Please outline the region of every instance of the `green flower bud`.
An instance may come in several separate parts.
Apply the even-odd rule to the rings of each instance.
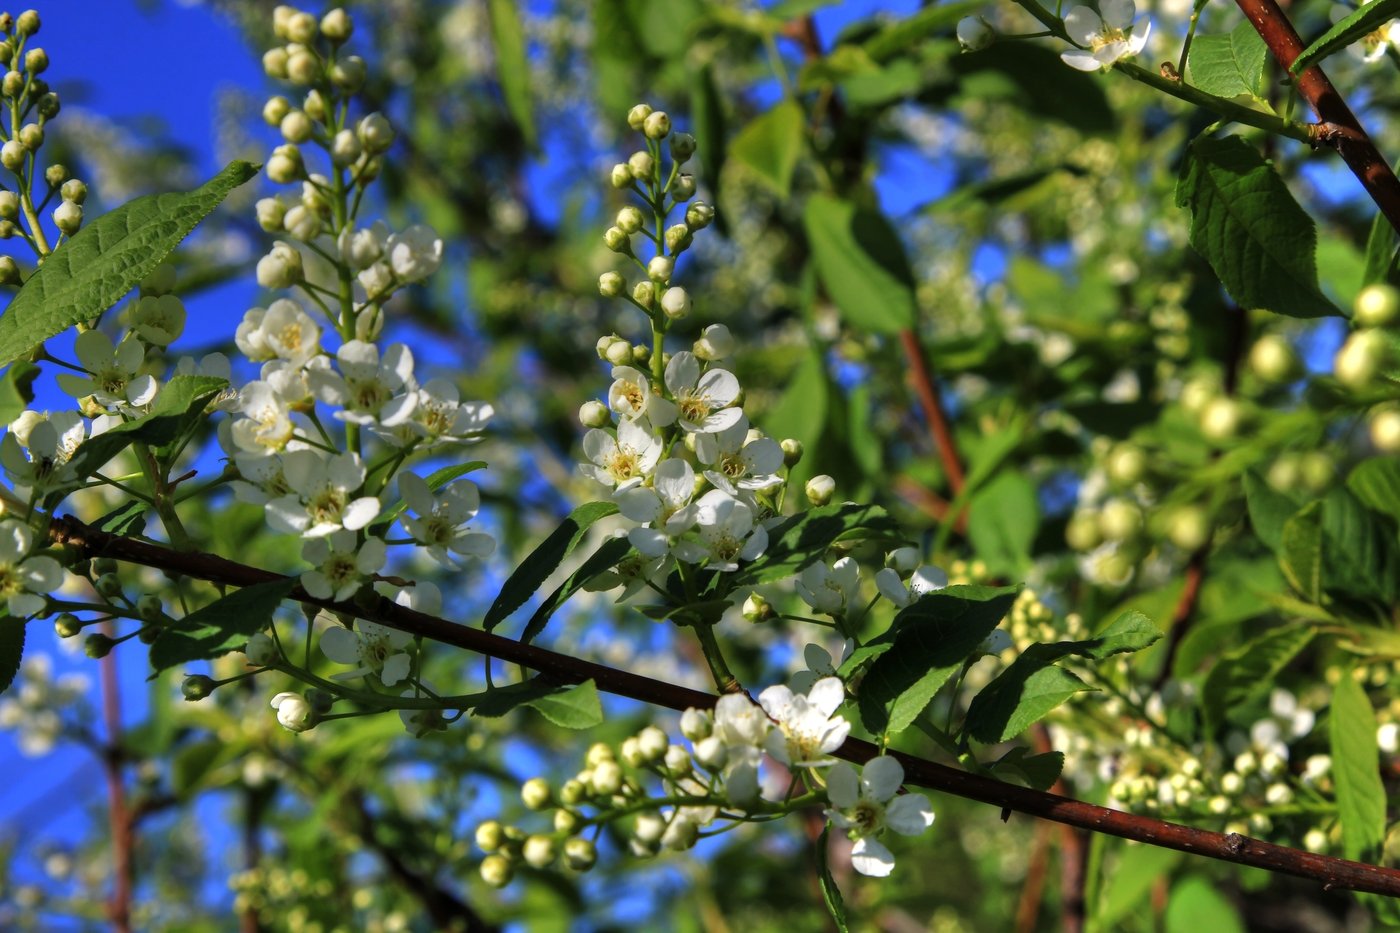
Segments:
[[[384,160],[380,157],[368,157],[368,153],[362,153],[354,174],[356,183],[363,186],[377,178],[382,170]]]
[[[0,239],[8,240],[18,235],[19,231],[18,227],[13,221],[7,220],[0,220]]]
[[[330,154],[334,164],[341,167],[352,165],[360,156],[363,150],[359,139],[355,132],[349,129],[343,129],[336,133],[332,140],[330,148]]]
[[[571,779],[565,782],[561,787],[558,795],[559,803],[564,806],[575,806],[585,799],[586,789],[580,781]]]
[[[17,286],[22,284],[22,273],[16,261],[11,256],[0,256],[0,285],[7,286]]]
[[[626,206],[619,211],[616,218],[616,226],[629,235],[639,232],[644,226],[644,218],[640,210],[632,206]]]
[[[606,272],[599,277],[599,291],[602,296],[611,298],[621,295],[625,289],[626,283],[622,275],[616,272]]]
[[[100,576],[96,580],[94,585],[99,594],[109,599],[119,596],[122,592],[122,584],[114,572],[100,572]]]
[[[321,63],[313,53],[305,50],[300,50],[288,56],[286,67],[286,79],[295,84],[304,86],[314,84],[321,73]]]
[[[30,76],[28,97],[32,100],[40,98],[50,92],[50,87],[44,79],[38,77]]]
[[[9,98],[18,98],[24,90],[25,82],[24,76],[18,71],[9,70],[0,81],[0,94]]]
[[[582,837],[577,837],[566,840],[563,851],[564,864],[570,869],[576,871],[587,871],[593,867],[597,859],[596,845],[590,840]]]
[[[526,781],[522,786],[521,797],[524,804],[528,809],[537,811],[545,808],[550,805],[552,798],[552,792],[548,781],[541,777],[536,777]]]
[[[475,841],[478,847],[485,852],[490,853],[497,851],[504,841],[503,825],[495,820],[489,820],[478,825],[475,831]]]
[[[1175,510],[1169,519],[1166,532],[1171,543],[1185,551],[1194,551],[1202,547],[1210,540],[1211,532],[1210,516],[1205,509],[1197,505],[1186,505]]]
[[[814,506],[823,506],[829,503],[835,491],[835,479],[829,475],[823,474],[812,477],[805,485],[804,492],[809,502]]]
[[[198,701],[208,697],[219,684],[209,676],[200,674],[186,677],[181,684],[181,691],[185,701]]]
[[[666,290],[661,299],[661,306],[664,313],[672,320],[679,320],[688,315],[691,309],[691,300],[686,289],[678,287],[674,287]]]
[[[314,16],[306,12],[297,12],[287,19],[285,28],[287,38],[292,42],[308,45],[316,40],[318,33],[318,25]]]
[[[328,111],[328,106],[323,96],[319,90],[313,89],[304,98],[302,109],[311,120],[319,122],[326,119]]]
[[[646,365],[650,358],[651,354],[651,348],[645,344],[635,344],[631,349],[633,362],[638,365]]]
[[[31,36],[37,34],[40,30],[41,24],[39,15],[36,10],[30,9],[21,13],[15,21],[15,32],[20,36]]]
[[[494,854],[486,857],[480,865],[480,874],[484,882],[494,888],[503,888],[512,880],[514,868],[511,862],[501,855]]]
[[[652,114],[653,110],[649,104],[641,103],[632,107],[627,116],[627,122],[632,129],[638,131],[642,131],[647,118]]]
[[[70,236],[75,235],[81,227],[83,216],[83,207],[71,201],[62,201],[59,207],[55,209],[52,216],[55,224],[61,233]]]
[[[694,230],[704,229],[713,221],[714,209],[704,201],[696,201],[688,206],[685,215],[685,221],[688,227]]]
[[[305,699],[312,709],[318,714],[324,714],[330,711],[336,699],[334,695],[320,689],[313,688],[305,691]]]
[[[650,139],[659,140],[667,136],[671,129],[671,121],[668,114],[663,111],[654,111],[646,117],[641,131]]]
[[[275,47],[264,52],[262,59],[263,70],[268,77],[279,80],[284,80],[288,78],[288,72],[289,56],[287,50],[283,47]]]
[[[49,166],[45,171],[45,180],[47,185],[51,188],[60,187],[69,179],[69,173],[67,167],[59,162]],[[69,200],[75,200],[72,198],[65,198]],[[86,193],[84,187],[84,199]]]
[[[330,74],[332,83],[340,89],[350,93],[358,92],[364,84],[367,76],[367,67],[363,59],[358,56],[347,56],[333,63]]]
[[[619,163],[614,165],[611,171],[610,181],[613,187],[617,189],[624,189],[630,186],[634,180],[634,176],[630,165],[626,163]]]
[[[580,822],[579,815],[569,809],[558,809],[554,812],[552,821],[556,833],[571,834],[577,830]]]
[[[293,145],[283,145],[274,149],[266,164],[265,170],[270,180],[280,184],[288,184],[298,179],[303,173],[302,161],[299,149]]]
[[[603,242],[612,251],[628,255],[632,252],[629,238],[625,232],[617,226],[607,228],[603,236]]]
[[[162,600],[154,594],[146,594],[139,598],[136,604],[136,609],[138,617],[147,622],[159,622],[165,617]]]
[[[0,64],[6,65],[7,70],[12,64],[15,53],[15,47],[13,42],[9,39],[4,39],[0,44]],[[0,26],[0,31],[8,31],[10,27],[9,25]],[[10,18],[10,23],[12,26],[12,19],[8,13],[3,13],[0,17]],[[5,22],[1,18],[0,23]]]
[[[281,95],[275,95],[267,100],[262,110],[262,117],[269,126],[279,126],[283,120],[292,110],[291,104],[287,98]]]
[[[655,285],[649,281],[644,281],[637,284],[633,290],[633,299],[645,309],[650,310],[654,307],[655,295]]]
[[[619,339],[609,345],[606,352],[605,359],[613,365],[629,365],[633,363],[633,353],[632,348],[625,340]]]
[[[1217,443],[1231,440],[1236,437],[1244,420],[1244,409],[1238,401],[1228,396],[1220,396],[1209,402],[1200,413],[1200,423],[1202,434],[1208,439]]]
[[[279,129],[282,135],[288,142],[298,144],[303,143],[311,139],[313,134],[313,123],[307,114],[300,110],[292,109],[280,120]]]
[[[13,220],[17,218],[19,213],[20,203],[19,197],[15,192],[7,190],[0,190],[0,218],[8,220]]]
[[[65,612],[58,615],[55,619],[54,624],[55,634],[61,638],[68,638],[73,637],[80,633],[83,627],[81,622],[74,614]]]
[[[1299,359],[1291,344],[1284,338],[1275,334],[1266,334],[1258,339],[1251,348],[1248,358],[1249,368],[1261,381],[1274,384],[1286,382],[1296,377],[1300,370]]]
[[[1120,487],[1129,487],[1139,482],[1146,475],[1148,464],[1146,453],[1140,447],[1127,443],[1120,443],[1111,449],[1104,463],[1105,471],[1110,481]]]
[[[554,862],[557,855],[557,847],[555,841],[549,836],[536,834],[530,836],[525,840],[522,850],[522,857],[525,863],[536,869],[543,869],[548,867]]]
[[[87,657],[94,659],[99,659],[109,655],[116,643],[111,637],[101,633],[94,633],[87,636],[84,641],[84,651]]]
[[[61,109],[61,102],[58,94],[47,90],[39,96],[37,110],[40,116],[46,120],[50,120],[57,116]]]
[[[375,112],[363,117],[356,128],[361,141],[366,149],[373,154],[379,154],[387,151],[393,144],[395,137],[395,132],[389,121],[381,114]]]
[[[111,558],[102,557],[92,560],[92,570],[99,575],[115,573],[119,568],[119,564],[116,560]]]
[[[347,12],[342,8],[333,8],[324,15],[320,22],[321,33],[330,41],[335,44],[342,44],[350,38],[353,32],[353,21]]]
[[[578,416],[581,424],[587,428],[601,428],[609,424],[611,420],[609,409],[604,403],[595,399],[585,403],[580,407]]]
[[[636,181],[645,181],[654,180],[655,172],[655,160],[647,151],[639,151],[632,154],[627,163]]]
[[[1073,513],[1066,525],[1065,534],[1065,541],[1071,549],[1078,552],[1089,552],[1102,543],[1103,537],[1099,527],[1098,517],[1088,512],[1078,511]]]
[[[691,245],[693,237],[689,227],[684,224],[675,224],[665,230],[664,241],[668,250],[674,255],[683,251]]]
[[[11,139],[0,146],[0,164],[11,171],[17,173],[23,167],[27,153],[21,142],[16,139]]]
[[[1392,409],[1385,409],[1374,413],[1371,417],[1369,425],[1369,433],[1373,444],[1379,452],[1392,453],[1400,452],[1400,410]]]
[[[26,150],[33,152],[38,150],[43,144],[45,136],[43,129],[36,124],[31,123],[22,127],[19,134],[19,140]]]
[[[799,463],[803,456],[805,449],[803,444],[800,440],[793,438],[785,438],[780,443],[780,447],[783,452],[784,458],[784,465],[790,469]]]
[[[761,595],[754,593],[747,597],[743,605],[742,612],[744,618],[748,621],[755,624],[764,622],[774,617],[775,611],[770,603]]]
[[[673,160],[678,163],[682,164],[689,160],[696,150],[696,139],[689,133],[675,133],[670,140],[670,150]]]
[[[680,174],[674,178],[669,188],[673,198],[677,203],[687,201],[696,194],[696,183],[693,176],[689,174]]]
[[[1334,374],[1338,381],[1352,389],[1365,389],[1375,378],[1386,358],[1386,347],[1381,333],[1373,330],[1364,330],[1351,333],[1334,359]],[[0,148],[0,161],[5,153]]]
[[[1395,321],[1400,314],[1400,291],[1388,284],[1381,283],[1368,286],[1358,293],[1353,306],[1353,319],[1359,327],[1384,327]]]
[[[1140,532],[1143,524],[1142,510],[1135,503],[1122,499],[1112,499],[1105,503],[1098,516],[1099,529],[1104,538],[1110,541],[1124,541],[1132,538]]]
[[[28,50],[25,55],[25,69],[32,74],[38,75],[48,69],[49,59],[45,50],[37,47]]]

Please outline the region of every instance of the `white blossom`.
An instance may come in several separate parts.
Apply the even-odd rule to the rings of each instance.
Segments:
[[[1072,67],[1082,71],[1095,71],[1109,68],[1120,59],[1134,55],[1142,51],[1149,35],[1151,24],[1148,18],[1134,25],[1136,10],[1133,0],[1101,0],[1102,17],[1088,6],[1077,6],[1071,9],[1064,19],[1065,30],[1075,43],[1085,48],[1067,50],[1061,53],[1062,60]]]
[[[657,465],[652,476],[653,485],[631,484],[615,493],[613,497],[624,517],[651,526],[632,529],[628,534],[629,540],[641,555],[648,558],[661,558],[669,553],[674,539],[689,529],[695,523],[697,508],[691,501],[695,487],[695,474],[689,463],[677,458],[670,458]]]
[[[677,405],[652,390],[650,376],[630,366],[615,366],[612,371],[613,381],[608,390],[608,406],[626,422],[644,419],[656,428],[665,427],[675,422],[677,415]]]
[[[796,693],[807,693],[819,679],[835,675],[840,666],[850,657],[854,649],[854,639],[845,638],[838,653],[833,654],[819,644],[809,643],[804,647],[803,656],[807,669],[794,673],[789,679],[789,687]]]
[[[580,472],[607,486],[638,482],[651,473],[662,452],[661,438],[644,422],[633,420],[624,420],[618,425],[616,437],[605,429],[589,429],[583,440],[584,453],[592,463],[580,464]]]
[[[783,451],[776,441],[750,429],[747,418],[741,416],[731,427],[718,432],[697,434],[696,439],[696,454],[701,463],[709,467],[703,474],[712,485],[733,496],[740,496],[740,490],[755,492],[782,484],[782,478],[775,474],[784,464]]]
[[[413,643],[413,636],[408,633],[363,620],[356,620],[354,630],[336,624],[323,634],[320,643],[323,653],[331,660],[337,663],[357,666],[355,670],[335,675],[338,680],[377,672],[384,686],[394,686],[408,677],[411,669],[411,657],[405,649]]]
[[[738,570],[738,562],[754,560],[767,548],[768,538],[767,529],[755,523],[753,511],[749,505],[720,490],[711,490],[696,503],[695,520],[699,539],[680,542],[673,550],[677,558],[692,563],[707,559],[709,568],[722,571]]]
[[[851,725],[844,717],[832,715],[845,699],[845,687],[840,679],[833,676],[817,680],[807,694],[797,693],[783,684],[767,687],[759,696],[760,706],[777,722],[778,728],[767,736],[766,745],[769,754],[789,767],[808,767],[829,765],[835,761],[828,756],[842,745],[850,733]]]
[[[233,421],[229,429],[229,436],[236,449],[244,453],[265,456],[284,449],[294,436],[295,426],[290,416],[291,412],[285,400],[270,381],[255,380],[246,384],[239,392],[237,401],[238,411],[243,417]]]
[[[314,538],[306,542],[301,556],[316,568],[303,573],[300,578],[301,584],[308,594],[315,598],[342,601],[350,598],[385,562],[386,548],[382,539],[370,538],[361,546],[357,546],[357,535],[353,531],[341,530],[324,537]]]
[[[57,380],[62,390],[78,399],[90,395],[100,404],[107,406],[144,406],[153,400],[160,386],[152,376],[137,373],[144,362],[145,349],[138,339],[129,339],[114,345],[110,337],[98,330],[89,330],[78,335],[73,346],[79,362],[89,376],[80,376],[70,373],[58,373]]]
[[[317,717],[314,709],[302,694],[290,692],[283,692],[275,695],[271,702],[271,706],[275,710],[278,721],[287,730],[298,733],[308,731],[315,726]]]
[[[377,425],[388,429],[404,423],[412,416],[418,397],[412,384],[413,358],[408,348],[400,342],[390,345],[381,358],[377,345],[354,339],[342,345],[336,355],[339,373],[329,369],[310,371],[309,378],[318,397],[325,403],[344,408],[334,413],[337,419],[363,425]]]
[[[9,430],[0,442],[0,462],[19,496],[26,499],[31,493],[43,494],[75,485],[78,481],[76,472],[68,463],[87,435],[85,422],[78,412],[40,413],[26,410],[9,426]]]
[[[846,830],[855,843],[851,854],[852,868],[868,876],[883,877],[890,874],[894,866],[893,854],[877,838],[887,828],[904,835],[917,835],[932,825],[935,814],[924,795],[911,794],[895,797],[904,779],[904,770],[895,758],[880,756],[867,762],[859,776],[851,765],[838,761],[828,772],[827,795],[832,807],[825,812],[834,826]]]
[[[24,523],[13,520],[0,521],[0,597],[6,601],[7,611],[10,616],[19,619],[43,611],[47,604],[46,595],[55,590],[63,583],[63,567],[54,558],[41,555],[30,556],[34,543],[33,531]]]
[[[276,530],[309,538],[323,537],[343,529],[353,531],[366,527],[380,512],[380,501],[374,496],[353,496],[365,481],[366,469],[357,454],[349,453],[327,456],[312,450],[293,450],[282,456],[283,475],[291,493],[268,502],[267,515],[269,524]]]
[[[907,583],[901,580],[899,571],[891,567],[880,570],[875,577],[877,587],[881,594],[898,608],[904,608],[924,595],[945,588],[948,584],[947,574],[941,568],[925,565],[914,570]]]
[[[495,541],[489,534],[468,531],[467,524],[476,514],[480,505],[479,491],[473,483],[466,481],[454,482],[434,493],[423,478],[409,472],[399,475],[399,491],[408,509],[416,513],[418,517],[403,516],[400,522],[416,542],[427,548],[430,556],[443,566],[454,569],[463,565],[457,556],[484,558],[494,550]]]
[[[395,275],[400,281],[411,282],[422,280],[435,272],[440,265],[443,253],[443,241],[429,226],[418,224],[390,236],[385,244],[384,252]]]
[[[823,561],[818,561],[808,566],[799,575],[795,585],[798,595],[817,612],[834,615],[843,613],[853,606],[859,595],[860,582],[858,565],[851,557],[844,557],[829,566]]]
[[[743,417],[742,409],[731,407],[741,392],[738,380],[726,370],[712,369],[702,374],[698,358],[693,353],[681,351],[673,356],[665,371],[665,385],[674,398],[677,411],[677,419],[684,431],[698,433],[715,433],[731,427]]]

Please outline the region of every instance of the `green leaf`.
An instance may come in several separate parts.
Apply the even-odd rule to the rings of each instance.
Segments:
[[[831,872],[828,858],[830,823],[824,827],[816,845],[816,854],[818,873],[823,900],[834,926],[839,933],[849,933],[849,922],[842,894]]]
[[[1238,137],[1198,138],[1188,146],[1177,188],[1176,203],[1191,212],[1190,240],[1194,248],[1207,260],[1232,298],[1245,309],[1263,308],[1284,315],[1307,318],[1341,313],[1319,290],[1315,256],[1317,241],[1313,220],[1299,206],[1273,167],[1249,144]]]
[[[763,417],[763,423],[772,428],[771,435],[796,438],[808,452],[818,452],[827,422],[829,399],[832,394],[822,353],[814,347],[811,352],[804,353],[796,370],[785,379],[786,387],[781,398]],[[800,490],[808,479],[818,471],[815,464],[820,458],[816,456],[804,456],[790,472],[788,480],[791,488]]]
[[[876,654],[871,645],[863,646],[861,657],[852,656],[842,667],[843,674],[875,657],[860,686],[859,704],[863,726],[876,736],[895,735],[912,725],[935,695],[1002,620],[1014,602],[1020,589],[954,586],[924,596],[897,614],[888,631],[872,641],[893,648]]]
[[[1000,775],[1011,773],[1034,790],[1048,791],[1063,771],[1064,753],[1056,751],[1033,754],[1024,746],[1017,746],[1010,751],[990,767],[993,773]]]
[[[259,167],[236,160],[194,192],[141,196],[85,225],[73,238],[61,246],[38,268],[11,301],[0,319],[0,365],[10,363],[46,340],[79,322],[95,320],[147,276],[232,190],[254,177]]]
[[[1338,814],[1341,826],[1344,854],[1350,859],[1375,863],[1378,859],[1385,836],[1386,818],[1386,796],[1380,771],[1376,718],[1370,700],[1347,668],[1340,668],[1333,689],[1329,729]]]
[[[797,102],[785,100],[752,120],[736,135],[730,144],[728,156],[746,166],[781,198],[785,199],[790,196],[792,177],[802,151],[805,113]]]
[[[1346,486],[1365,506],[1373,510],[1400,520],[1400,462],[1393,457],[1383,456],[1369,458],[1356,465],[1347,477]]]
[[[593,502],[579,506],[538,546],[521,563],[507,580],[484,618],[483,625],[488,632],[523,605],[544,583],[578,544],[589,527],[600,519],[617,513],[617,506],[610,502]]]
[[[1029,114],[1057,121],[1087,134],[1106,134],[1115,131],[1116,118],[1098,77],[1065,67],[1057,50],[1027,42],[1001,41],[982,51],[953,55],[948,64],[960,78],[960,97],[991,99],[1019,108]]]
[[[39,367],[29,362],[17,362],[9,367],[0,378],[0,423],[7,424],[14,421],[28,406],[34,397],[32,386],[34,380],[40,373]]]
[[[175,624],[162,630],[150,647],[150,662],[155,673],[193,661],[210,659],[230,652],[268,624],[274,612],[296,585],[296,578],[283,578],[242,588],[191,613]]]
[[[691,86],[690,109],[700,168],[697,176],[702,172],[716,203],[724,204],[721,188],[726,152],[727,127],[720,94],[715,82],[713,65],[707,63],[695,76]],[[720,233],[727,236],[729,231],[726,211],[716,211],[715,226]]]
[[[1296,58],[1290,67],[1290,72],[1295,75],[1371,33],[1391,19],[1400,14],[1400,0],[1373,0],[1340,20],[1309,46]]]
[[[223,378],[191,375],[177,375],[161,388],[149,414],[89,438],[79,446],[71,461],[80,477],[87,477],[99,469],[114,456],[133,443],[140,442],[155,446],[170,444],[178,439],[202,417],[208,402],[228,385]]]
[[[600,700],[594,681],[590,679],[580,684],[574,685],[525,702],[524,705],[535,710],[551,723],[562,728],[577,729],[593,728],[603,722],[603,714]]]
[[[1250,522],[1256,534],[1269,548],[1277,553],[1281,551],[1283,530],[1286,523],[1300,508],[1302,503],[1288,495],[1275,490],[1255,471],[1246,472],[1243,483]]]
[[[1188,75],[1192,84],[1208,93],[1225,98],[1232,98],[1243,95],[1258,97],[1262,90],[1267,47],[1251,23],[1245,18],[1227,35],[1198,35],[1192,43],[1188,58]]]
[[[1280,540],[1280,565],[1286,578],[1296,591],[1314,603],[1321,602],[1323,557],[1323,507],[1321,502],[1312,502],[1285,522]]]
[[[912,327],[915,318],[914,281],[903,244],[885,217],[877,211],[825,194],[815,194],[809,198],[804,211],[804,224],[819,277],[827,293],[851,327],[875,333],[895,334]]]
[[[1360,286],[1384,283],[1396,284],[1400,277],[1400,237],[1383,213],[1377,212],[1373,220],[1368,237],[1365,253],[1365,264]]]
[[[171,758],[171,789],[177,798],[186,800],[209,787],[209,778],[223,765],[241,757],[248,751],[242,743],[227,741],[221,738],[213,738],[185,744]]]
[[[22,658],[25,640],[25,621],[3,613],[0,617],[0,694],[4,693],[13,682],[18,672]]]
[[[1031,547],[1039,525],[1039,508],[1034,486],[1021,472],[1005,469],[970,498],[968,534],[978,557],[984,560],[992,574],[1017,577],[1024,573],[1030,562]]]
[[[492,40],[496,54],[497,76],[506,105],[527,144],[532,150],[537,148],[537,133],[534,119],[529,79],[530,72],[525,35],[520,18],[519,5],[511,0],[487,0]]]
[[[1182,858],[1182,852],[1148,845],[1124,845],[1120,850],[1115,869],[1107,877],[1102,895],[1098,898],[1093,916],[1095,929],[1106,931],[1132,928],[1121,921],[1150,902],[1150,891]]]
[[[874,538],[882,540],[899,540],[899,526],[879,506],[844,503],[814,508],[786,519],[770,530],[768,547],[760,557],[742,567],[731,578],[732,587],[745,586],[785,579],[794,575],[821,557],[832,544],[840,540]]]
[[[1176,882],[1172,887],[1165,914],[1165,933],[1198,933],[1207,929],[1213,933],[1244,933],[1246,928],[1234,906],[1220,891],[1214,882],[1201,875],[1194,874]]]
[[[605,542],[562,584],[549,595],[536,610],[527,623],[520,637],[520,642],[529,643],[542,632],[555,611],[579,590],[601,573],[614,567],[631,553],[632,546],[626,537],[617,537]]]
[[[862,47],[872,61],[883,62],[905,53],[917,53],[925,41],[941,33],[951,33],[962,18],[976,13],[986,6],[980,0],[962,0],[962,2],[941,3],[925,6],[906,17],[895,20],[864,41]]]
[[[1230,711],[1246,703],[1271,688],[1280,673],[1313,638],[1314,630],[1302,624],[1273,629],[1222,656],[1207,675],[1202,691],[1202,704],[1206,735],[1213,735]]]

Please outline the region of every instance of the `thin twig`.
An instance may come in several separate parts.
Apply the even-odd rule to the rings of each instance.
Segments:
[[[900,332],[901,343],[910,366],[910,376],[924,412],[930,431],[953,496],[957,496],[962,492],[965,482],[964,471],[937,387],[928,368],[920,341],[912,329],[905,329]]]
[[[1056,794],[1035,791],[892,750],[886,752],[901,763],[908,783],[1080,828],[1316,881],[1328,889],[1345,889],[1400,897],[1400,871],[1298,850],[1232,833],[1222,834],[1093,805]],[[402,607],[381,597],[362,604],[315,599],[297,586],[288,598],[531,668],[562,684],[593,680],[600,690],[670,709],[712,708],[719,697],[551,651]],[[55,543],[73,545],[84,557],[108,557],[226,585],[243,586],[290,579],[283,576],[206,553],[175,551],[162,546],[100,531],[70,517],[54,519],[49,532]],[[839,757],[862,764],[882,753],[873,743],[850,739],[838,750]]]

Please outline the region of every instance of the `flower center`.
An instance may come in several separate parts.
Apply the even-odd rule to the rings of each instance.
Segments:
[[[307,505],[308,513],[317,523],[328,522],[337,524],[343,512],[347,497],[344,491],[332,488],[321,491],[314,496]]]
[[[850,817],[859,829],[860,835],[867,835],[879,829],[883,825],[884,811],[884,806],[876,801],[863,798],[855,805]]]
[[[677,402],[683,419],[694,424],[702,423],[708,416],[713,408],[707,395],[703,393],[694,394],[688,389]]]
[[[605,467],[612,476],[619,480],[624,480],[632,478],[638,475],[640,471],[639,454],[629,446],[619,446],[615,451],[606,457]]]

